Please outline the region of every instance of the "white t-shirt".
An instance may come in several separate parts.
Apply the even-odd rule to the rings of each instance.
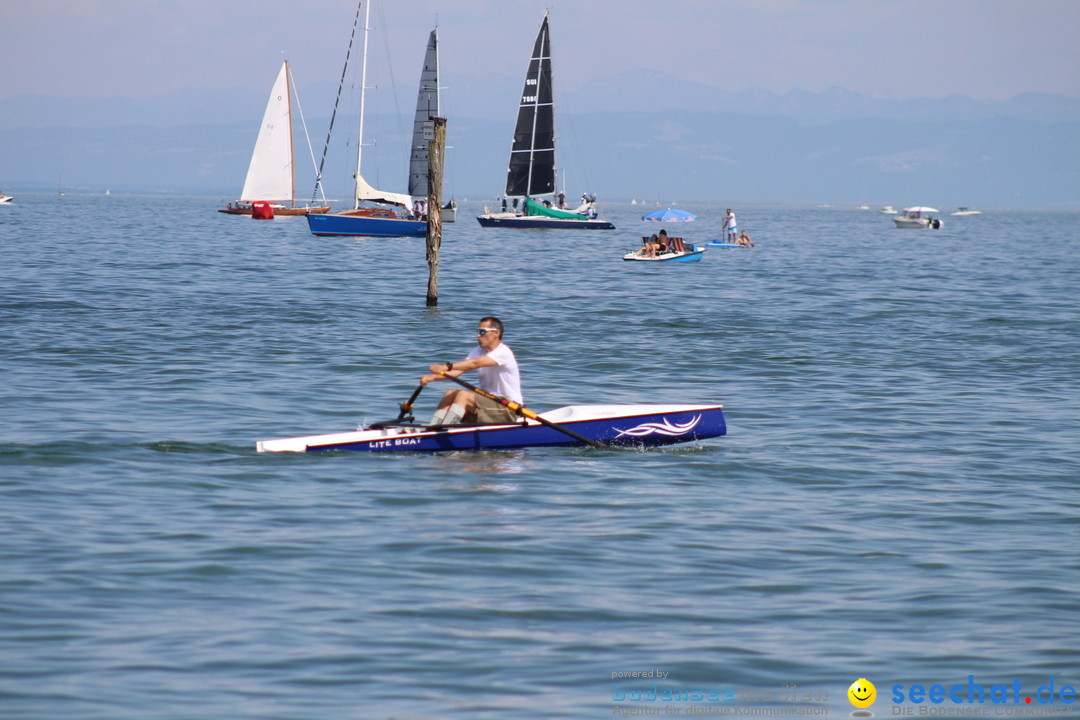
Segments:
[[[480,387],[488,392],[505,397],[519,404],[523,404],[518,365],[511,349],[505,343],[501,343],[489,353],[479,346],[473,349],[468,355],[468,360],[486,355],[496,361],[497,365],[477,369]]]

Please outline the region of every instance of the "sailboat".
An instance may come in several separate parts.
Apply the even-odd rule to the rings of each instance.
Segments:
[[[441,116],[441,99],[439,79],[438,31],[437,28],[430,33],[421,74],[413,128],[412,147],[410,159],[409,194],[413,199],[414,209],[426,206],[428,195],[429,146],[433,131],[433,124],[430,118]],[[456,203],[452,198],[441,210],[442,222],[454,222],[456,218]]]
[[[329,211],[329,206],[311,207],[296,207],[295,194],[292,110],[292,84],[288,61],[284,61],[270,93],[239,201],[219,210],[223,213],[239,215],[251,215],[254,202],[271,202],[276,215],[304,215],[310,213],[324,213]]]
[[[493,213],[487,212],[477,218],[482,227],[584,229],[614,229],[614,224],[597,218],[595,195],[583,194],[581,205],[573,211],[553,207],[556,197],[560,206],[565,206],[565,194],[557,191],[553,87],[548,17],[546,13],[535,41],[519,104],[519,110],[512,143],[502,212]],[[513,198],[513,210],[507,210],[506,198]],[[549,200],[537,201],[535,197],[551,196]]]
[[[370,0],[361,0],[360,5],[364,10],[364,39],[360,83],[359,127],[358,135],[353,209],[335,213],[307,216],[310,231],[317,236],[369,236],[384,237],[425,236],[427,232],[427,222],[412,214],[402,214],[386,207],[361,205],[368,202],[399,207],[408,213],[414,206],[411,196],[407,194],[381,191],[370,185],[362,176],[363,127],[364,123],[370,4]],[[358,7],[357,22],[360,15]]]

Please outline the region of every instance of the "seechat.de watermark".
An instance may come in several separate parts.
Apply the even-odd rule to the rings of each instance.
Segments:
[[[1026,689],[1018,677],[1003,683],[978,682],[974,675],[969,675],[966,682],[923,684],[895,684],[891,686],[891,714],[895,716],[927,716],[931,715],[976,716],[980,715],[1021,716],[1070,713],[1080,710],[1074,686],[1057,680],[1051,675],[1047,681],[1032,690],[1030,684]]]
[[[860,677],[847,688],[850,717],[858,720],[889,717],[963,718],[1042,719],[1080,717],[1075,680],[1051,676],[1041,683],[1028,681],[1026,685],[1018,678],[996,682],[967,675],[965,682],[959,676],[951,682],[882,684],[881,693],[868,678]],[[623,717],[659,715],[703,718],[717,716],[754,716],[758,719],[795,719],[846,713],[833,702],[826,687],[803,688],[792,682],[778,687],[743,687],[719,683],[709,684],[681,683],[662,669],[612,671],[611,697],[613,714]]]

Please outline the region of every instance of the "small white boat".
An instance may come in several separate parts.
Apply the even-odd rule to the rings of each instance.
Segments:
[[[956,216],[964,216],[977,215],[981,214],[981,211],[971,210],[966,207],[959,207],[956,212],[951,213],[951,215]]]
[[[452,223],[456,222],[457,204],[456,200],[452,198],[441,208],[441,219],[443,223]]]
[[[678,251],[672,250],[653,256],[642,255],[640,250],[628,253],[623,256],[623,261],[654,262],[693,262],[701,260],[706,248],[690,243],[683,243],[683,249]]]
[[[0,204],[7,204],[13,202],[13,197],[0,193]]]
[[[879,213],[893,215],[897,214],[897,211],[891,206],[884,206],[878,210]]]
[[[897,228],[939,229],[942,225],[942,221],[936,217],[932,217],[931,214],[940,212],[938,210],[930,207],[920,206],[905,208],[902,214],[892,218]]]

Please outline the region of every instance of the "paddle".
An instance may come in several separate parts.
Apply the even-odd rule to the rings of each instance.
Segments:
[[[596,442],[562,426],[547,420],[531,410],[520,404],[503,397],[490,393],[459,378],[440,371],[439,374],[482,396],[494,401],[527,418],[535,420],[542,424],[552,428],[592,447],[600,449],[605,448],[603,444]]]
[[[401,403],[400,404],[401,412],[395,421],[399,422],[405,419],[410,413],[414,403],[418,396],[424,388],[424,385],[419,385],[409,398],[409,399]]]
[[[396,419],[389,421],[376,422],[368,425],[366,429],[382,429],[390,427],[400,426],[403,422],[410,423],[415,420],[411,415],[413,404],[424,387],[420,384],[408,399],[399,404],[400,412]]]

